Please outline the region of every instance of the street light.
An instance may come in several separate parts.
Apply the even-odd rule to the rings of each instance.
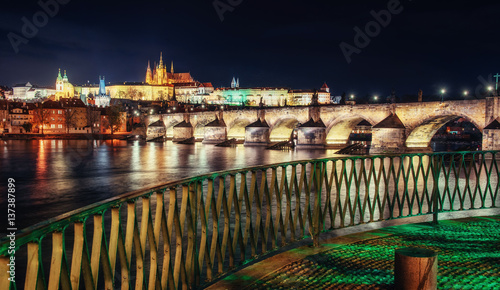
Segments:
[[[351,94],[350,98],[351,100],[355,98],[354,94]]]
[[[466,89],[463,93],[465,97],[467,97],[469,92],[468,92]]]
[[[447,90],[443,89],[441,91],[441,102],[445,101],[444,100],[444,94],[447,92],[445,91]]]

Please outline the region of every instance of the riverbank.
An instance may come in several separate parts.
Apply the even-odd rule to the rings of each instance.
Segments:
[[[44,134],[27,133],[23,134],[1,134],[0,139],[5,140],[110,140],[115,139],[122,140],[126,140],[132,136],[134,136],[129,133],[101,134],[88,134],[84,133],[80,134]]]

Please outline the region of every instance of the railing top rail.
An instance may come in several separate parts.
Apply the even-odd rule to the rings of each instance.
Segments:
[[[47,234],[57,231],[61,231],[74,222],[82,222],[92,215],[99,214],[113,207],[117,207],[121,204],[132,201],[135,199],[158,192],[164,191],[170,188],[185,184],[227,176],[248,172],[266,170],[272,168],[329,162],[330,161],[336,161],[376,159],[433,156],[460,155],[472,154],[475,155],[498,154],[500,151],[463,151],[459,152],[422,153],[408,154],[376,155],[350,156],[346,156],[327,158],[294,161],[249,167],[245,168],[213,172],[206,174],[172,181],[147,188],[130,192],[82,207],[23,229],[16,234],[17,245],[21,245],[31,241],[43,238]],[[0,241],[0,255],[6,255],[7,248],[3,245],[10,242],[8,237],[3,237]]]

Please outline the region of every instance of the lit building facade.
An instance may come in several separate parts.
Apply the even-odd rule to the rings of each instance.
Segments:
[[[173,85],[158,86],[154,85],[148,85],[144,83],[130,83],[127,82],[123,83],[106,85],[106,94],[112,99],[128,99],[132,100],[155,101],[169,100],[173,95]],[[99,85],[84,85],[76,88],[76,90],[82,97],[82,99],[86,99],[90,95],[96,96],[95,95],[99,94]]]
[[[318,104],[331,104],[331,98],[330,89],[325,82],[319,91],[311,90],[290,90],[290,96],[289,100],[290,100],[288,104],[294,106],[306,106],[312,104],[312,99],[315,93],[319,94],[318,95]]]
[[[87,108],[82,100],[73,98],[61,98],[60,102],[63,109],[65,121],[65,128],[67,133],[91,133],[91,126],[88,125],[87,118]]]
[[[14,86],[12,95],[6,95],[6,99],[10,100],[21,101],[29,101],[27,102],[39,101],[37,100],[48,98],[56,94],[56,90],[54,88],[40,87],[33,85],[29,82],[25,84],[19,84]]]
[[[207,102],[211,104],[239,105],[258,106],[261,100],[267,106],[283,106],[286,104],[289,97],[289,88],[242,88],[236,87],[234,88],[216,88],[213,93],[208,96]]]
[[[294,106],[306,106],[311,104],[313,96],[316,92],[318,95],[318,100],[319,104],[331,104],[331,96],[329,87],[325,84],[323,86],[319,91],[315,90],[292,90],[288,88],[274,88],[266,87],[244,88],[239,88],[239,79],[233,78],[230,88],[218,88],[206,98],[207,102],[211,104],[239,105],[254,106],[259,106],[261,101],[266,106],[283,106],[287,105]]]
[[[58,74],[56,81],[56,90],[55,99],[56,101],[60,99],[61,98],[73,98],[75,95],[75,90],[74,86],[70,83],[67,76],[66,71],[64,71],[64,76],[61,76],[61,73],[60,68]]]

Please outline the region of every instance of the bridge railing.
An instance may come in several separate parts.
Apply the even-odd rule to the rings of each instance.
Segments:
[[[500,152],[461,152],[451,153],[335,158],[292,162],[220,172],[167,183],[150,189],[134,192],[85,207],[18,232],[15,241],[15,254],[9,254],[10,237],[0,240],[0,288],[48,289],[77,289],[81,287],[88,289],[129,289],[175,289],[201,286],[234,268],[262,255],[311,236],[316,243],[320,232],[377,221],[431,214],[437,219],[440,212],[488,208],[497,208],[500,201],[498,159]],[[13,257],[15,262],[15,282],[9,281],[10,273]]]

